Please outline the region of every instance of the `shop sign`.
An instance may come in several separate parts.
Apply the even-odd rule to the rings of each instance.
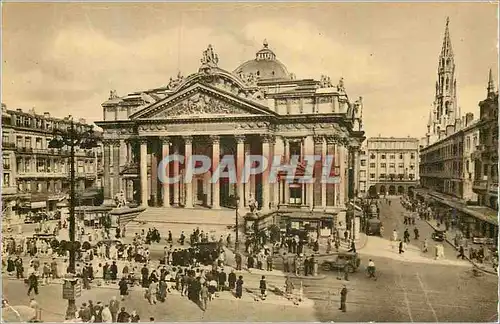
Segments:
[[[46,201],[41,201],[37,202],[31,202],[31,208],[33,209],[46,208]]]

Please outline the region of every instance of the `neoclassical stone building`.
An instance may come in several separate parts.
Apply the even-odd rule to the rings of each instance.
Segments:
[[[263,210],[274,209],[280,206],[294,206],[305,209],[332,210],[345,209],[345,202],[356,190],[355,170],[357,155],[364,136],[362,125],[362,100],[350,101],[342,79],[334,86],[328,77],[322,75],[320,79],[297,79],[277,58],[264,40],[263,48],[257,52],[255,58],[242,64],[231,72],[218,67],[219,59],[211,45],[203,53],[199,70],[186,77],[179,75],[165,86],[156,89],[134,92],[120,98],[112,90],[109,99],[103,103],[104,120],[96,123],[104,130],[104,188],[107,199],[123,190],[128,198],[149,206],[179,206],[190,208],[197,205],[217,209],[223,206],[234,206],[237,200],[240,208],[246,206],[251,199],[256,199]],[[285,165],[292,155],[318,154],[335,156],[335,173],[341,176],[341,184],[324,184],[315,177],[314,182],[306,184],[297,182],[287,183],[281,178],[275,183],[267,182],[268,173],[252,176],[249,183],[230,184],[225,178],[214,184],[210,183],[211,170],[202,175],[196,175],[192,182],[164,185],[157,179],[158,164],[163,157],[175,152],[187,157],[193,154],[202,154],[212,157],[213,171],[223,155],[234,155],[239,170],[247,154],[262,154],[269,157],[279,155]],[[185,163],[171,163],[166,171],[168,175],[184,174]],[[321,174],[321,166],[316,164],[315,174]]]

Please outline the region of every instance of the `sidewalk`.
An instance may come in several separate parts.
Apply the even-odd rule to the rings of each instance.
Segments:
[[[492,262],[480,263],[470,259],[466,248],[465,258],[470,262],[477,268],[487,273],[497,275],[497,273],[493,267]],[[449,228],[447,232],[446,238],[446,242],[457,250],[460,247],[455,245],[454,239],[457,234],[461,234],[461,232],[453,228]],[[438,229],[436,220],[426,220],[426,223],[434,229]],[[470,241],[466,239],[466,245],[474,247],[474,243],[470,242]],[[445,229],[444,224],[438,228],[443,230]]]

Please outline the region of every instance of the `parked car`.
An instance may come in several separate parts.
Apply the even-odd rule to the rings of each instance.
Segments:
[[[351,273],[355,272],[359,267],[361,263],[361,259],[360,259],[358,254],[353,252],[339,252],[332,255],[334,257],[330,257],[322,262],[321,266],[323,270],[328,271],[332,271],[336,270],[344,271],[346,270]]]

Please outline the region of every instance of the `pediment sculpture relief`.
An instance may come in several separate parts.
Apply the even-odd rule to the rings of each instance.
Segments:
[[[249,115],[249,112],[241,108],[204,94],[197,94],[176,104],[170,108],[168,108],[156,116],[158,118],[163,118],[181,116],[191,116],[214,115]]]

